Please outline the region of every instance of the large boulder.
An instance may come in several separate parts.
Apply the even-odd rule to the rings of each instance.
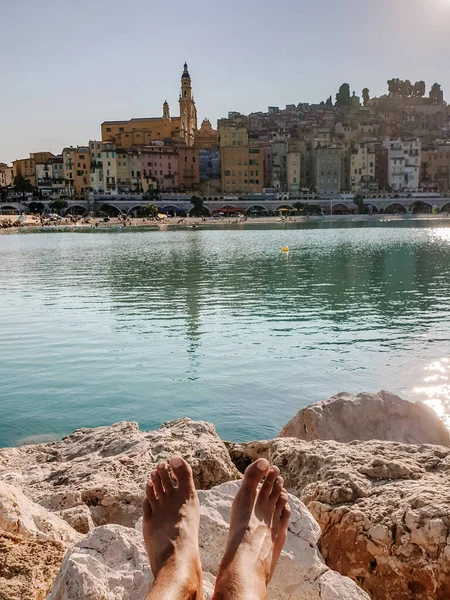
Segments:
[[[139,522],[135,530],[119,526],[108,526],[98,527],[72,549],[67,555],[48,600],[133,600],[144,597],[152,578],[145,552]],[[299,500],[290,497],[293,512],[286,544],[269,590],[269,597],[274,600],[369,600],[367,595],[350,580],[329,569],[325,564],[317,548],[320,528]],[[201,505],[200,544],[203,569],[205,600],[210,600],[213,594],[215,579],[225,547],[229,526],[231,503],[238,489],[238,483],[227,483],[208,491],[199,492]]]
[[[0,600],[43,600],[50,590],[55,577],[61,565],[66,550],[82,537],[62,519],[26,498],[20,489],[0,482]]]
[[[376,394],[362,393],[355,395],[343,392],[327,400],[313,404],[299,411],[280,433],[280,437],[293,437],[307,441],[318,440],[333,440],[341,442],[349,442],[355,440],[384,440],[415,444],[425,443],[450,446],[450,431],[432,408],[421,402],[410,402],[383,390]]]
[[[159,430],[147,432],[140,431],[137,423],[122,422],[112,426],[93,429],[80,429],[60,441],[0,450],[0,479],[20,487],[35,501],[51,511],[57,512],[84,533],[93,527],[84,510],[67,511],[76,507],[88,506],[94,525],[113,524],[133,526],[140,517],[145,485],[151,471],[160,460],[168,460],[175,454],[180,454],[189,462],[193,469],[196,486],[203,489],[240,477],[229,456],[226,446],[218,436],[212,424],[181,419],[163,425]]]
[[[244,465],[259,457],[264,457],[279,467],[288,491],[302,500],[320,525],[322,531],[319,546],[328,566],[350,577],[369,593],[372,600],[444,600],[450,598],[450,449],[442,446],[416,445],[377,441],[343,444],[332,441],[307,442],[290,438],[279,438],[272,441],[230,445],[230,453],[238,465]]]

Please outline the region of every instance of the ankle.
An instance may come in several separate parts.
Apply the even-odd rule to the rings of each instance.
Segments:
[[[218,572],[213,600],[235,600],[237,597],[240,600],[265,600],[267,592],[267,582],[263,567],[259,560],[244,553],[239,553],[229,558],[225,555]],[[239,591],[238,595],[229,592],[231,590]]]

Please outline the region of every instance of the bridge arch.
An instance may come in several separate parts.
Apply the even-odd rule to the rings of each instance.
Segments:
[[[128,209],[127,212],[128,215],[137,217],[139,212],[141,208],[145,206],[145,204],[138,204]]]
[[[352,211],[346,204],[342,203],[337,203],[339,204],[334,204],[332,208],[332,214],[335,215],[347,215],[352,213]]]
[[[250,207],[246,210],[246,214],[248,215],[257,214],[261,214],[268,215],[269,213],[268,209],[261,205],[257,205],[257,204]]]
[[[0,214],[7,215],[16,215],[20,214],[22,209],[17,206],[18,205],[11,204],[7,204],[5,205],[1,205],[0,208]]]
[[[403,204],[396,202],[389,204],[385,209],[385,213],[388,214],[404,214],[408,213],[406,208]]]
[[[233,205],[229,204],[221,206],[217,212],[218,213],[222,213],[226,216],[230,216],[233,215],[238,212],[244,212],[244,211]]]
[[[288,204],[282,204],[275,209],[275,212],[286,212],[286,213],[295,211],[294,210],[294,207]]]
[[[211,216],[211,213],[208,207],[204,205],[203,206],[203,216]],[[189,216],[193,216],[193,214],[191,214],[195,211],[195,207],[193,207],[188,211]]]
[[[431,214],[433,209],[433,207],[430,203],[420,200],[413,202],[411,209],[412,214]]]
[[[100,215],[100,213],[107,215],[106,216],[112,217],[111,216],[115,217],[119,216],[123,214],[121,209],[117,206],[115,204],[104,202],[106,203],[101,204],[97,211]]]
[[[184,215],[186,214],[186,211],[182,209],[175,205],[168,204],[161,208],[160,209],[161,212],[165,214],[170,213],[174,214],[172,215],[177,215],[181,213]]]
[[[446,213],[444,212],[449,213],[450,213],[450,203],[445,204],[442,208],[441,211],[441,212]]]
[[[81,216],[87,213],[87,207],[82,205],[76,204],[71,204],[64,212],[65,215],[74,215]]]

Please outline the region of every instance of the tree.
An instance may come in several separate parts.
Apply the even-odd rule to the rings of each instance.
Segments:
[[[410,80],[405,80],[407,81],[403,82],[403,97],[410,97],[413,95],[413,91],[414,89],[412,84]]]
[[[367,106],[370,99],[369,89],[368,88],[364,88],[362,91],[363,105],[366,106]]]
[[[297,209],[299,213],[300,212],[303,212],[305,208],[305,206],[302,202],[298,202],[298,201],[293,204],[293,208]]]
[[[14,178],[13,185],[16,192],[22,194],[22,199],[24,200],[27,193],[33,192],[33,187],[29,179],[24,178],[21,174],[17,174]]]
[[[395,97],[400,97],[403,95],[404,91],[404,82],[398,78],[394,78],[392,79],[387,81],[389,93],[390,96]]]
[[[60,198],[52,201],[49,205],[51,211],[59,214],[65,209],[68,207],[68,202],[64,199]]]
[[[206,210],[204,206],[204,203],[203,198],[195,195],[191,197],[191,204],[193,205],[192,214],[193,216],[198,217],[202,216],[205,214]]]
[[[158,213],[158,208],[156,205],[152,204],[148,204],[148,205],[143,206],[139,209],[139,213],[138,213],[140,218],[154,218]]]
[[[414,86],[413,95],[416,97],[421,98],[425,96],[426,90],[426,85],[424,81],[417,81],[419,82],[415,82]]]
[[[329,106],[333,106],[332,96],[331,95],[327,98],[326,103],[326,105]]]
[[[340,86],[339,91],[336,96],[336,106],[340,107],[344,107],[349,105],[350,103],[350,87],[348,83],[345,83]]]
[[[436,105],[438,104],[442,104],[444,100],[443,92],[441,89],[441,85],[437,83],[434,83],[430,90],[429,97],[431,101],[431,103]]]
[[[365,205],[364,198],[360,193],[356,194],[353,200],[354,204],[357,206],[358,214],[365,214],[369,211],[368,210],[367,206]]]
[[[28,207],[31,213],[34,214],[42,214],[45,208],[44,203],[34,201],[30,203]]]

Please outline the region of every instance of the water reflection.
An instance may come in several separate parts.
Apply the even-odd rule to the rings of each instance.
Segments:
[[[344,390],[355,392],[388,389],[405,397],[426,400],[438,410],[450,415],[448,361],[439,358],[448,356],[450,332],[450,229],[425,226],[318,228],[309,224],[301,228],[219,230],[0,236],[0,276],[4,313],[0,343],[0,446],[34,435],[61,435],[81,426],[98,425],[124,419],[140,421],[143,427],[154,427],[164,420],[186,415],[215,422],[222,436],[234,439],[273,437],[300,407]],[[280,252],[284,244],[290,247],[289,259]]]

